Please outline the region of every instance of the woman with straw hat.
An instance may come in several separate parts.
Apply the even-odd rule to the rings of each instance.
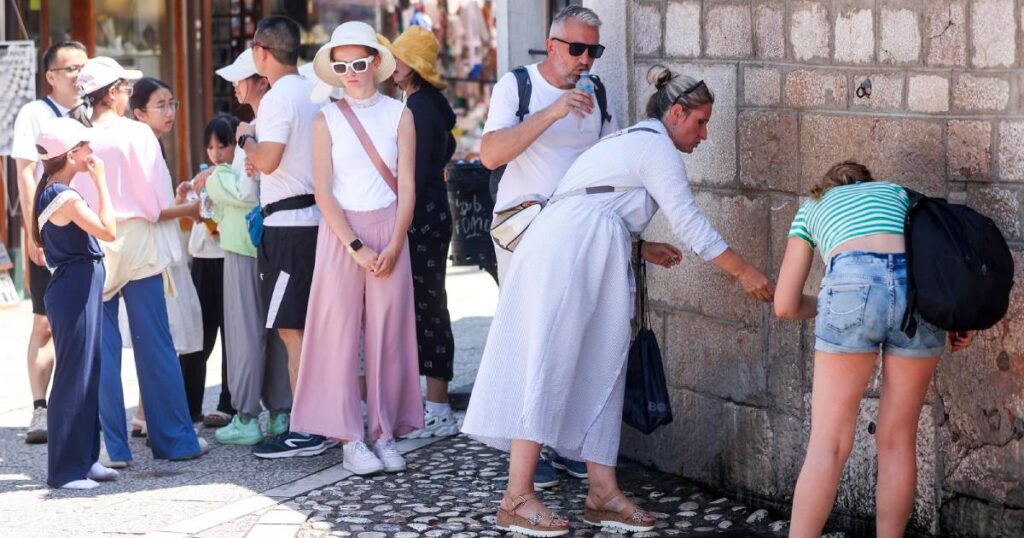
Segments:
[[[455,115],[445,96],[440,91],[446,87],[436,69],[440,45],[432,32],[421,26],[413,26],[400,35],[389,47],[396,59],[396,68],[393,79],[405,93],[406,105],[413,115],[416,135],[415,171],[416,203],[409,236],[418,341],[419,373],[427,378],[426,406],[423,429],[411,433],[407,437],[422,438],[457,434],[458,423],[448,403],[448,384],[453,376],[454,344],[445,288],[446,259],[452,234],[451,216],[443,170],[455,151],[456,142],[451,132],[455,124]]]
[[[403,471],[406,463],[396,449],[395,437],[423,427],[416,355],[415,319],[409,251],[405,241],[415,205],[414,163],[416,142],[412,115],[402,103],[378,93],[377,85],[393,75],[395,59],[368,24],[350,21],[338,27],[314,58],[314,72],[321,83],[344,89],[344,99],[324,106],[314,120],[312,140],[314,192],[323,217],[320,227],[300,365],[292,411],[292,429],[339,439],[344,443],[344,468],[356,474]],[[364,426],[360,407],[359,356],[361,325],[364,329],[368,438],[374,442],[372,452],[364,442]]]

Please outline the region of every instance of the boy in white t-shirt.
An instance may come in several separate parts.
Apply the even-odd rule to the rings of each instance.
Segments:
[[[44,121],[57,117],[63,117],[80,102],[76,84],[79,72],[88,59],[85,46],[77,41],[61,41],[51,46],[43,55],[42,66],[50,91],[47,96],[24,105],[17,115],[14,127],[11,155],[16,161],[20,205],[26,229],[31,229],[32,209],[36,186],[43,172],[36,146],[36,140]],[[25,234],[26,240],[24,250],[30,259],[29,268],[30,290],[34,317],[27,355],[28,368],[34,409],[31,423],[25,437],[26,443],[47,443],[46,396],[54,366],[53,350],[48,347],[51,336],[43,299],[50,277],[40,246],[36,245],[31,234]]]
[[[592,10],[578,6],[568,6],[560,11],[553,20],[546,45],[547,57],[542,63],[526,66],[532,86],[528,113],[522,120],[516,114],[519,108],[518,83],[513,73],[506,73],[493,88],[480,154],[482,163],[491,170],[507,164],[498,187],[494,208],[499,209],[521,196],[534,193],[550,196],[575,159],[599,140],[602,135],[615,129],[613,124],[604,120],[592,94],[575,88],[582,73],[590,71],[595,60],[603,54],[604,48],[599,42],[600,19]],[[540,489],[558,484],[555,467],[577,478],[587,478],[587,468],[583,462],[569,460],[553,453],[551,462],[543,458],[538,461],[534,473],[534,486]],[[503,277],[512,253],[495,245],[499,284]]]
[[[252,47],[252,56],[257,72],[269,80],[271,88],[263,97],[256,112],[256,128],[244,122],[237,129],[237,146],[260,174],[260,203],[264,215],[262,239],[257,252],[257,265],[261,280],[260,292],[268,329],[276,329],[287,349],[290,384],[294,395],[315,260],[318,231],[321,215],[315,204],[312,174],[312,125],[319,108],[310,99],[310,84],[298,74],[299,25],[289,17],[275,15],[262,19],[258,24]],[[252,448],[253,454],[263,458],[275,458],[318,455],[330,446],[323,436],[288,431]]]
[[[547,42],[547,57],[543,62],[526,66],[531,85],[528,115],[521,119],[517,116],[520,101],[517,81],[513,73],[506,73],[494,87],[485,124],[480,156],[483,164],[491,170],[507,164],[498,187],[494,208],[499,209],[521,196],[534,193],[550,196],[565,173],[577,157],[599,140],[602,135],[614,130],[614,125],[604,120],[591,93],[574,88],[582,73],[590,71],[595,60],[603,54],[604,47],[599,44],[599,19],[591,10],[571,5],[559,13],[552,24]],[[511,256],[510,252],[495,245],[500,282]]]

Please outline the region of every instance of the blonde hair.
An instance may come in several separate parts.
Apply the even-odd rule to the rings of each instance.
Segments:
[[[646,107],[646,114],[648,118],[661,119],[668,110],[676,103],[682,105],[684,109],[690,110],[705,104],[714,103],[715,97],[707,86],[689,76],[675,73],[663,65],[654,65],[648,70],[647,81],[655,87],[656,91],[648,100]]]
[[[812,187],[810,191],[810,196],[814,199],[819,199],[830,189],[834,187],[854,184],[866,182],[875,181],[867,167],[853,160],[847,160],[832,166],[823,176],[819,183]]]

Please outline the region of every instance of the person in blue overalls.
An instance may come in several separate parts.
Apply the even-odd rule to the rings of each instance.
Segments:
[[[113,240],[116,234],[114,214],[106,184],[103,163],[89,149],[89,130],[76,121],[68,118],[47,120],[35,142],[44,168],[35,196],[32,234],[35,242],[43,247],[46,264],[54,272],[44,296],[55,347],[56,367],[49,406],[48,484],[54,488],[89,489],[99,486],[97,481],[115,480],[119,473],[97,462],[100,448],[98,404],[103,310],[102,296],[105,271],[102,253],[96,239]],[[99,194],[98,213],[88,206],[80,194],[68,185],[78,172],[87,172]]]

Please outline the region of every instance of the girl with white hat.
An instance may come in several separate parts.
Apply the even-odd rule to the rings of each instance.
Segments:
[[[197,457],[205,451],[205,442],[198,440],[189,417],[180,368],[170,332],[165,296],[176,293],[166,274],[171,261],[168,251],[160,247],[155,226],[159,221],[195,215],[195,205],[172,206],[173,195],[166,182],[166,166],[157,139],[149,125],[124,118],[133,82],[143,76],[140,71],[126,70],[110,58],[98,57],[88,61],[81,71],[77,83],[84,102],[92,107],[92,149],[105,163],[118,234],[113,241],[101,243],[106,259],[107,273],[104,286],[103,359],[100,377],[100,418],[110,460],[124,467],[132,458],[128,444],[120,366],[122,337],[118,324],[119,296],[124,298],[130,326],[141,393],[146,404],[148,433],[155,458],[176,460]],[[93,207],[98,206],[99,194],[93,183],[79,175],[72,184]]]
[[[414,165],[415,133],[412,116],[402,103],[377,92],[376,85],[390,77],[396,67],[393,55],[380,41],[372,27],[356,21],[340,25],[314,58],[314,73],[323,83],[344,89],[345,98],[322,108],[313,125],[313,170],[316,199],[323,214],[317,245],[316,262],[307,314],[306,332],[292,413],[292,429],[340,439],[344,442],[344,467],[357,474],[403,471],[405,464],[395,445],[395,437],[423,426],[417,363],[417,353],[410,258],[406,238],[415,203]],[[364,426],[360,408],[359,347],[361,325],[365,326],[365,360],[368,437],[375,442],[372,452],[364,442]]]
[[[36,192],[31,233],[37,244],[43,247],[47,264],[54,272],[44,296],[52,331],[56,356],[56,368],[49,406],[48,484],[52,487],[74,489],[92,489],[98,485],[96,480],[115,480],[119,473],[98,463],[99,449],[98,409],[101,353],[102,292],[105,273],[102,253],[96,239],[113,240],[116,234],[114,214],[106,185],[103,162],[89,149],[90,131],[69,117],[47,120],[35,142],[43,164],[43,174]],[[77,172],[87,174],[98,195],[98,213],[87,205],[80,194],[68,185]]]

